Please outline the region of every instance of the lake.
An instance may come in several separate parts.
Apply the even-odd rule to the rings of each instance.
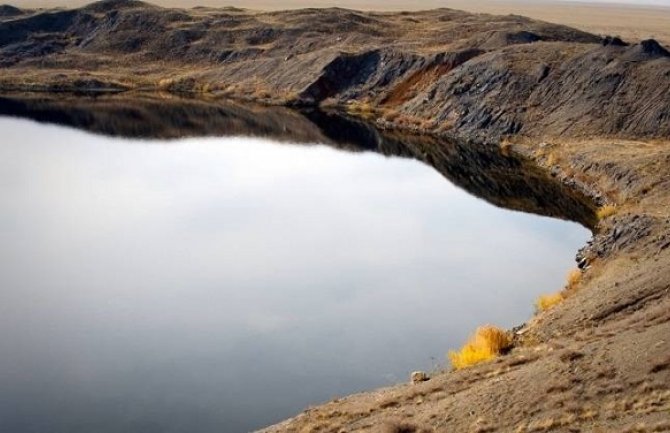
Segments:
[[[530,319],[537,295],[559,290],[578,250],[591,235],[585,226],[589,213],[580,198],[566,198],[560,187],[519,172],[523,167],[501,156],[466,156],[467,146],[437,146],[382,135],[357,123],[319,113],[267,113],[251,110],[216,127],[211,113],[198,122],[157,115],[153,125],[139,110],[131,116],[89,107],[75,109],[54,101],[17,107],[2,101],[5,116],[0,118],[0,350],[0,432],[139,432],[247,432],[291,416],[308,406],[355,392],[406,381],[411,371],[447,367],[446,352],[461,345],[475,327],[487,323],[509,328]],[[492,204],[579,220],[582,224],[498,207]]]

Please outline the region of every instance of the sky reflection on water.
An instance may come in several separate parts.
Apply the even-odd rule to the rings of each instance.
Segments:
[[[308,405],[340,395],[406,380],[410,371],[444,364],[446,351],[461,344],[474,327],[487,322],[510,328],[530,317],[536,295],[559,288],[579,246],[587,240],[589,232],[577,224],[496,208],[450,184],[436,171],[420,162],[370,153],[348,153],[322,146],[278,144],[254,138],[200,138],[160,143],[95,136],[81,131],[0,117],[0,242],[0,432],[243,432],[289,417]]]

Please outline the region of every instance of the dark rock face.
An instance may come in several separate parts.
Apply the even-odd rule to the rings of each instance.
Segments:
[[[334,60],[324,67],[320,76],[301,93],[301,99],[309,101],[321,101],[327,98],[336,97],[346,100],[353,99],[365,94],[389,87],[400,78],[424,66],[430,59],[417,55],[401,53],[391,50],[373,50],[359,54],[340,54]]]
[[[356,55],[343,54],[338,56],[324,68],[322,75],[315,82],[302,92],[303,98],[307,98],[316,101],[320,101],[336,95],[346,88],[349,87],[359,86],[367,81],[377,70],[382,57],[381,52],[377,50]]]
[[[514,32],[506,31],[496,31],[490,36],[482,46],[488,49],[494,49],[517,44],[526,44],[543,40],[543,37],[534,33],[523,30]]]
[[[641,50],[644,54],[648,54],[654,56],[661,56],[666,57],[670,56],[670,52],[669,52],[664,48],[654,39],[648,39],[650,40],[645,40],[640,43]]]
[[[595,234],[593,238],[589,241],[586,246],[579,250],[576,257],[577,261],[584,266],[588,266],[588,263],[595,258],[605,258],[614,253],[620,251],[626,251],[635,245],[640,241],[650,235],[653,226],[655,222],[654,219],[647,215],[624,215],[614,217],[611,225],[608,229]]]
[[[475,135],[497,142],[504,135],[520,133],[579,136],[593,134],[639,137],[670,136],[670,60],[662,55],[636,56],[637,61],[631,61],[631,50],[640,51],[641,47],[583,46],[575,55],[555,61],[551,47],[538,43],[521,50],[514,48],[483,55],[466,63],[451,73],[440,77],[426,93],[433,96],[427,100],[424,94],[406,103],[403,109],[417,117],[436,118],[441,122],[453,125],[453,129],[464,135]],[[514,64],[523,65],[524,69],[516,68]]]
[[[21,19],[0,23],[0,47],[4,47],[14,43],[24,42],[38,34],[67,32],[74,23],[76,17],[80,15],[78,11],[60,11],[56,12],[43,13]],[[59,37],[63,35],[53,35]]]
[[[18,16],[24,14],[24,12],[20,9],[16,7],[9,5],[0,5],[0,17],[11,17]]]
[[[618,37],[614,36],[606,36],[602,41],[602,45],[605,46],[628,46],[628,44]]]
[[[150,8],[156,8],[156,7],[147,3],[137,0],[101,0],[90,4],[82,9],[88,12],[99,13],[105,13],[118,10],[137,8],[141,8],[145,9]]]
[[[622,56],[622,60],[630,62],[642,62],[652,60],[656,58],[669,57],[670,53],[656,41],[652,39],[648,39],[629,47]]]

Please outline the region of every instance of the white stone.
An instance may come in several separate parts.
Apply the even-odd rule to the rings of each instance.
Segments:
[[[411,383],[415,384],[423,382],[428,380],[429,378],[427,374],[425,372],[421,371],[415,371],[411,373]]]

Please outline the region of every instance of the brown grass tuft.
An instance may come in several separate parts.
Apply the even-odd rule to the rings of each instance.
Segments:
[[[580,283],[582,279],[582,271],[579,269],[573,269],[568,273],[567,277],[567,281],[565,289],[568,291],[571,291],[576,289]]]
[[[563,301],[577,289],[582,280],[582,271],[579,269],[573,269],[568,274],[566,280],[566,284],[563,290],[557,293],[541,295],[537,300],[535,304],[538,313],[551,309]]]
[[[542,312],[550,309],[562,302],[565,298],[562,292],[557,293],[542,295],[538,298],[535,305],[538,312]]]
[[[617,212],[617,208],[616,205],[612,204],[606,204],[598,209],[596,212],[596,217],[597,215],[598,220],[603,220],[613,215]]]
[[[360,101],[352,100],[347,103],[346,107],[346,111],[350,114],[359,116],[365,118],[369,118],[374,117],[375,111],[372,105],[367,101]]]
[[[475,364],[493,359],[498,356],[501,352],[509,348],[512,344],[512,340],[509,334],[505,331],[495,326],[487,325],[477,329],[475,333],[459,351],[450,351],[449,356],[452,366],[456,369],[461,369]]]

